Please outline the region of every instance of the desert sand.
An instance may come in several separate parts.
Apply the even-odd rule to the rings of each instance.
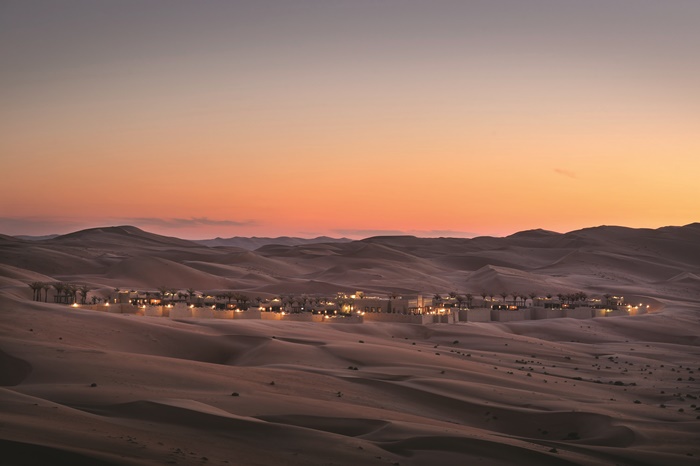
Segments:
[[[37,242],[0,235],[0,448],[3,465],[149,465],[153,464],[350,465],[520,464],[695,465],[700,463],[700,274],[700,224],[654,230],[601,227],[564,234],[534,230],[504,238],[446,239],[383,237],[351,242],[264,246],[252,251],[224,244],[215,247],[151,234],[131,227],[95,229]],[[654,304],[649,314],[584,320],[558,319],[536,321],[415,325],[390,323],[336,324],[267,321],[175,319],[104,313],[33,301],[27,283],[35,280],[85,283],[101,294],[115,287],[153,288],[162,285],[203,290],[231,289],[264,296],[284,292],[325,293],[361,289],[370,292],[471,292],[512,290],[550,292],[619,293]]]

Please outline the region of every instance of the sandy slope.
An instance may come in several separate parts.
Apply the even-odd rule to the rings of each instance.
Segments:
[[[455,464],[481,460],[487,464],[698,464],[700,385],[692,379],[700,373],[699,324],[695,310],[671,307],[655,315],[582,321],[568,319],[504,324],[470,324],[419,326],[395,324],[324,324],[250,321],[175,321],[72,310],[61,306],[3,298],[0,325],[0,398],[3,408],[0,436],[7,464],[44,464],[58,453],[74,464],[243,464]]]
[[[700,463],[700,341],[698,227],[694,226],[648,231],[621,229],[587,230],[566,235],[537,231],[501,238],[425,240],[410,237],[374,238],[360,243],[265,247],[253,252],[203,246],[123,229],[96,231],[34,243],[0,237],[0,448],[3,465],[199,464],[400,465],[473,464],[691,465]],[[164,279],[214,288],[243,283],[250,290],[326,292],[367,283],[380,290],[455,285],[481,287],[542,287],[541,292],[618,290],[655,304],[653,314],[616,318],[422,326],[402,324],[322,324],[262,321],[174,320],[92,312],[31,301],[26,281],[66,278],[106,287],[121,285],[155,288]]]
[[[451,291],[478,293],[487,292],[557,293],[583,290],[599,293],[634,293],[634,288],[650,285],[667,299],[677,295],[700,302],[700,295],[693,277],[700,276],[700,224],[654,230],[602,227],[561,234],[539,231],[522,232],[505,238],[482,237],[473,239],[394,237],[378,237],[354,242],[308,243],[298,245],[268,244],[253,252],[234,247],[208,247],[198,243],[156,235],[131,227],[96,228],[40,241],[26,241],[9,237],[0,237],[0,264],[66,281],[88,281],[109,287],[186,288],[193,287],[200,290],[236,289],[240,291],[273,293],[286,292],[312,293],[322,284],[328,284],[319,293],[339,290],[377,292],[445,293]]]

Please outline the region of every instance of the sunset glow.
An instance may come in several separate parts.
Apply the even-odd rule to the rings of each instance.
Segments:
[[[41,235],[114,224],[132,224],[157,233],[190,238],[222,236],[364,236],[402,233],[430,236],[504,235],[532,227],[563,231],[601,224],[653,227],[694,223],[700,211],[700,92],[700,62],[695,58],[700,40],[700,2],[617,2],[508,1],[186,2],[9,1],[0,6],[1,158],[5,178],[0,186],[0,233]]]

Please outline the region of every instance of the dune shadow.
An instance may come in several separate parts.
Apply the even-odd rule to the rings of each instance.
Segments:
[[[14,386],[18,385],[27,378],[33,369],[32,365],[28,362],[22,359],[10,355],[1,350],[0,351],[0,386]]]
[[[118,466],[120,463],[108,461],[89,455],[54,447],[37,444],[0,439],[0,451],[2,452],[0,462],[4,466],[39,466],[52,465],[93,466]]]
[[[389,421],[374,419],[329,417],[306,415],[278,415],[274,416],[257,416],[258,419],[273,423],[289,425],[338,434],[351,437],[356,437],[369,434],[389,424]]]

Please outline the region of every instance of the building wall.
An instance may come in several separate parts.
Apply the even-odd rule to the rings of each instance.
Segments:
[[[346,317],[328,318],[323,317],[322,321],[323,323],[342,324],[360,324],[364,322],[363,316],[359,315],[354,315]]]
[[[517,310],[491,310],[491,321],[507,322],[516,321],[529,320],[530,316],[529,309],[521,309]]]
[[[209,307],[196,307],[191,309],[193,318],[214,318],[217,311]]]
[[[559,318],[563,317],[563,310],[559,309],[546,308],[542,307],[531,308],[531,314],[533,319],[538,320],[544,319]]]
[[[459,310],[459,322],[486,322],[491,321],[491,314],[490,309],[484,308],[477,308],[473,309],[463,309]]]
[[[629,312],[625,309],[608,310],[600,309],[593,309],[594,313],[594,317],[609,317],[628,316]]]
[[[581,308],[569,309],[563,309],[563,317],[578,319],[589,319],[593,317],[593,309],[588,307],[579,307]]]
[[[143,310],[143,315],[151,317],[162,317],[163,315],[163,310],[162,306],[153,306],[147,305]]]
[[[449,313],[439,314],[430,314],[433,318],[433,323],[440,323],[453,324],[458,321],[458,314],[450,312]]]
[[[388,312],[389,304],[390,301],[388,299],[374,298],[360,298],[354,300],[354,309],[356,310],[368,312]]]
[[[271,314],[275,314],[268,312],[262,312],[257,309],[251,309],[244,311],[234,311],[232,315],[232,319],[261,319],[262,315]]]
[[[192,318],[192,311],[188,308],[176,308],[166,308],[168,315],[171,319],[188,318]]]
[[[386,322],[405,323],[424,324],[433,322],[433,315],[407,314],[375,313],[367,313],[363,316],[364,322]]]

